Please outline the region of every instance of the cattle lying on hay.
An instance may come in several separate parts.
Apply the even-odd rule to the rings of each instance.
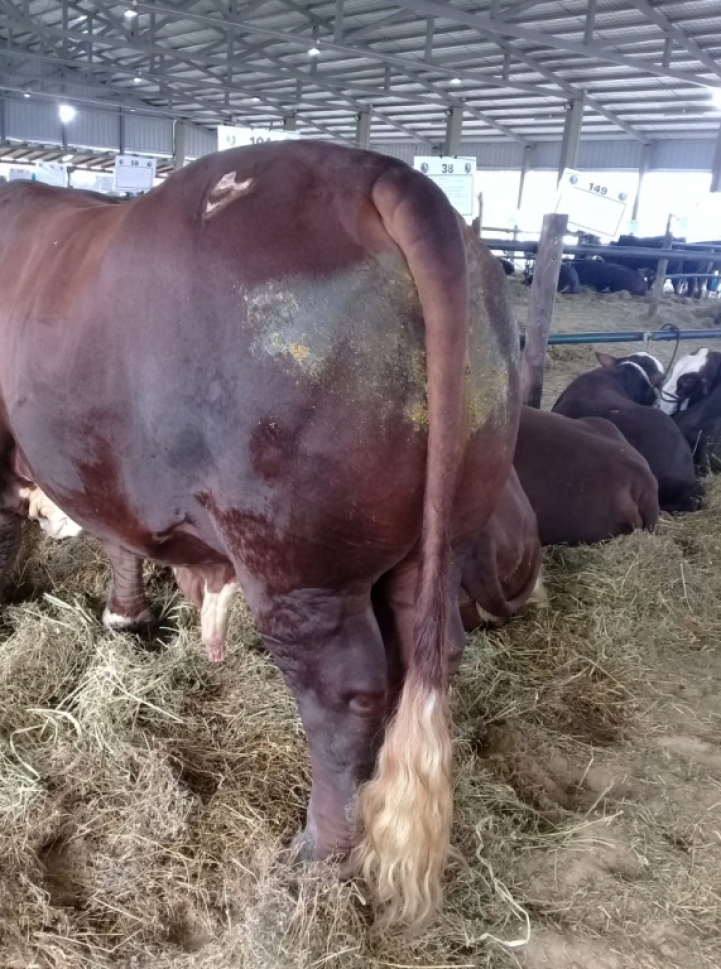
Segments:
[[[618,359],[607,353],[596,353],[601,367],[575,378],[554,404],[553,411],[571,418],[603,417],[613,423],[647,461],[658,482],[658,496],[661,509],[672,512],[697,510],[704,490],[696,477],[691,451],[683,435],[672,419],[653,406],[657,399],[657,390],[663,379],[663,369],[658,361],[648,353],[638,353]]]
[[[519,409],[517,332],[497,261],[461,222],[437,186],[396,159],[339,147],[298,141],[225,151],[188,165],[147,195],[122,205],[31,182],[0,187],[0,303],[3,476],[9,499],[0,511],[0,574],[8,574],[18,544],[15,466],[88,533],[100,539],[114,566],[114,615],[123,616],[124,597],[142,558],[200,572],[229,566],[242,585],[252,614],[299,705],[311,751],[314,775],[306,826],[297,844],[300,857],[349,856],[364,871],[388,917],[417,924],[437,909],[450,832],[452,795],[446,640],[459,589],[454,560],[489,519],[511,466]],[[395,620],[384,638],[371,605],[371,588],[387,576],[388,609]],[[409,604],[393,596],[394,575],[412,576],[418,596]],[[405,671],[396,709],[388,669]],[[126,575],[119,554],[136,556],[137,565]],[[363,818],[360,842],[354,816]]]
[[[610,421],[596,417],[574,420],[560,415],[523,406],[514,459],[514,467],[537,518],[540,541],[543,545],[595,543],[642,528],[653,529],[659,518],[658,484],[645,459]]]

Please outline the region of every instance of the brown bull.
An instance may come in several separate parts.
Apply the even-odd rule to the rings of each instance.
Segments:
[[[208,156],[178,172],[149,194],[122,206],[33,183],[14,183],[0,189],[0,459],[8,505],[0,510],[0,571],[7,572],[17,543],[15,471],[18,467],[77,523],[104,543],[115,566],[115,592],[128,579],[117,572],[130,555],[238,579],[262,635],[298,702],[309,742],[314,777],[306,825],[298,846],[306,858],[353,854],[393,916],[416,922],[435,909],[449,841],[452,803],[448,678],[449,649],[459,641],[457,557],[490,517],[509,472],[518,421],[517,336],[500,268],[429,180],[392,158],[318,143],[293,142],[239,149]],[[417,593],[410,602],[395,591],[409,581]],[[397,672],[404,674],[395,710],[391,706]],[[359,800],[361,844],[352,819]]]

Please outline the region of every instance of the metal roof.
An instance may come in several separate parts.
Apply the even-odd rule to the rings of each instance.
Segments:
[[[719,130],[721,110],[721,2],[717,0],[543,0],[337,0],[162,0],[158,2],[97,0],[0,0],[0,92],[7,97],[62,98],[79,105],[112,106],[209,125],[228,123],[279,125],[292,114],[302,135],[354,140],[357,113],[370,108],[375,141],[405,140],[436,145],[443,137],[448,109],[464,105],[463,139],[509,141],[521,144],[560,139],[568,100],[586,95],[582,138],[630,136],[642,142],[687,135],[706,137]],[[709,88],[719,93],[715,104]]]

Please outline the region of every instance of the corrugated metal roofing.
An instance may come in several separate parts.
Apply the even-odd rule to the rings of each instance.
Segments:
[[[24,139],[52,143],[62,138],[55,118],[13,114],[13,103],[26,93],[52,113],[58,96],[89,108],[111,105],[126,112],[139,150],[154,150],[167,141],[144,115],[189,120],[198,124],[239,123],[279,124],[292,113],[303,136],[353,140],[358,111],[371,109],[374,135],[388,142],[401,141],[435,144],[442,140],[449,107],[464,103],[464,138],[521,144],[560,137],[566,101],[585,92],[584,136],[620,132],[641,142],[686,134],[707,134],[719,127],[721,109],[712,102],[710,88],[721,89],[721,2],[710,0],[598,0],[591,22],[587,0],[396,0],[392,5],[374,0],[182,0],[124,0],[27,0],[0,5],[0,91],[6,94],[6,128],[11,118]],[[96,131],[77,143],[107,145],[111,136],[107,120],[95,118]],[[315,45],[321,52],[316,59],[307,53]]]

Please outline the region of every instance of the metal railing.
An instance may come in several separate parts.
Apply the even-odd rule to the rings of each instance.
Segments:
[[[705,329],[695,329],[683,330],[675,328],[650,331],[591,332],[583,333],[563,333],[549,334],[548,345],[569,345],[615,343],[628,343],[671,342],[687,340],[694,340],[721,339],[721,327],[718,332]],[[520,334],[521,348],[525,343],[525,334]]]
[[[580,254],[623,257],[636,257],[647,258],[654,263],[662,259],[675,260],[687,254],[697,260],[721,263],[721,246],[718,250],[664,249],[601,245],[565,245],[564,254]],[[481,241],[490,249],[508,252],[517,252],[536,255],[538,243],[530,241],[517,241],[483,237]]]

